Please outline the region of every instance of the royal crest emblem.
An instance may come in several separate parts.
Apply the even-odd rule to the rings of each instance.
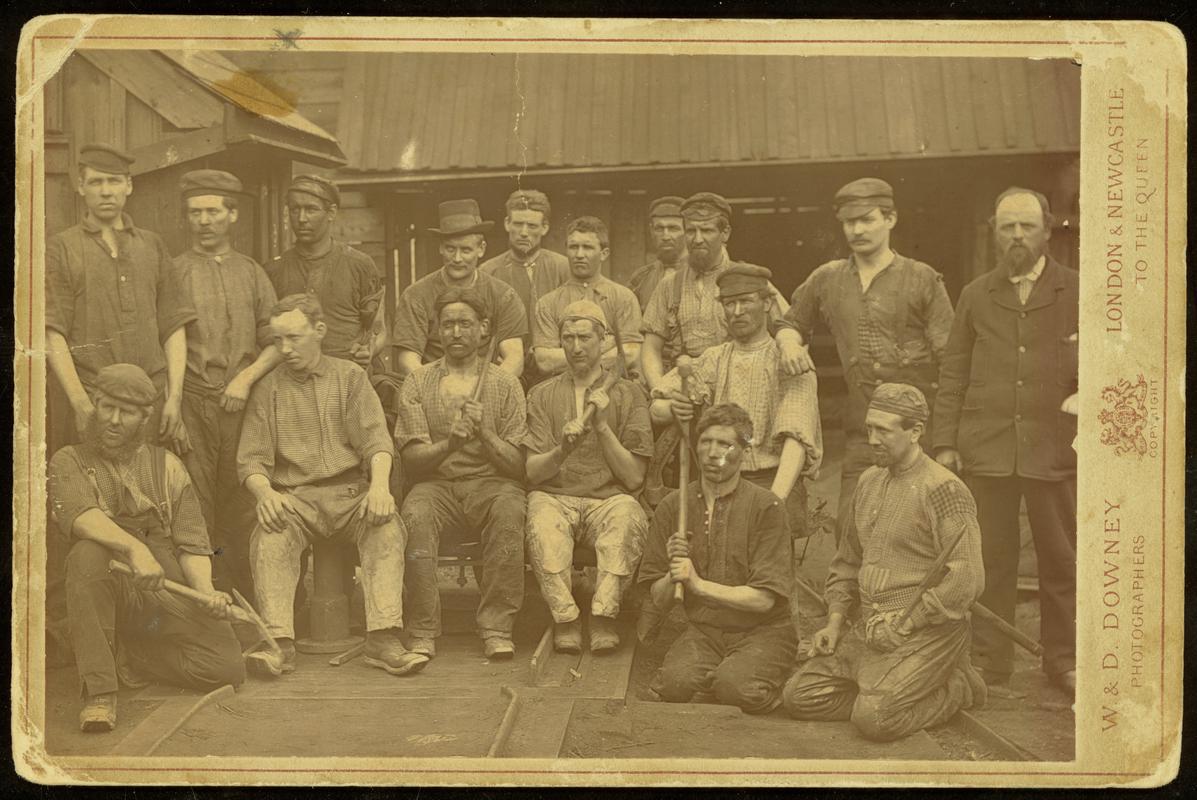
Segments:
[[[1137,454],[1140,458],[1148,453],[1148,443],[1143,431],[1148,420],[1147,405],[1148,385],[1144,375],[1140,374],[1136,383],[1120,378],[1116,384],[1105,387],[1102,391],[1102,398],[1107,407],[1099,412],[1099,421],[1103,427],[1101,438],[1103,444],[1113,446],[1116,455]]]

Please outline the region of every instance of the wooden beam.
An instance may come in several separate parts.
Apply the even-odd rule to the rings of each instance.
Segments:
[[[223,128],[218,126],[213,128],[207,128],[163,140],[131,151],[135,159],[131,174],[135,176],[214,154],[225,149],[226,145]]]
[[[223,119],[222,102],[200,87],[155,51],[80,49],[76,53],[124,87],[127,91],[152,108],[176,127],[186,129],[206,128],[219,124]]]

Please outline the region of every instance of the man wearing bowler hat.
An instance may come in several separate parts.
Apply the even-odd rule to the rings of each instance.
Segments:
[[[681,206],[685,199],[678,196],[666,196],[655,199],[649,206],[649,227],[654,246],[655,259],[632,274],[627,285],[636,294],[643,312],[647,309],[648,303],[656,287],[663,278],[674,273],[681,266],[685,265],[687,255]]]
[[[369,256],[333,238],[332,229],[341,205],[340,191],[332,181],[318,175],[300,175],[293,179],[286,196],[286,210],[296,244],[264,267],[279,298],[298,293],[312,295],[320,302],[328,329],[323,345],[324,354],[354,361],[368,371],[373,358],[385,344],[387,331],[385,321],[385,289],[381,272]]]
[[[271,341],[270,312],[276,301],[275,290],[262,268],[251,258],[232,249],[231,236],[244,195],[241,180],[226,171],[203,169],[185,173],[180,184],[184,215],[191,234],[191,248],[173,259],[186,293],[198,315],[187,326],[187,366],[184,379],[183,418],[190,446],[184,457],[218,556],[213,560],[217,581],[224,589],[234,585],[247,596],[253,596],[248,563],[248,535],[253,526],[253,509],[236,478],[236,457],[243,411],[252,386],[282,360]]]
[[[519,378],[524,366],[524,337],[529,333],[526,310],[515,290],[505,282],[479,270],[478,264],[486,249],[485,232],[493,227],[493,222],[482,220],[477,202],[471,199],[445,201],[439,204],[440,227],[428,229],[440,239],[439,251],[444,266],[409,286],[402,294],[397,305],[392,342],[395,352],[395,369],[406,376],[422,365],[444,356],[436,312],[436,300],[449,288],[473,288],[484,301],[490,321],[489,336],[498,341],[496,352],[499,366]]]
[[[731,236],[731,206],[722,196],[708,192],[701,192],[686,199],[680,206],[688,255],[686,267],[662,279],[651,297],[643,316],[645,339],[642,351],[642,370],[651,391],[681,353],[697,358],[709,347],[724,343],[728,336],[725,316],[720,306],[717,282],[719,275],[732,264],[726,246]],[[781,350],[783,367],[789,375],[799,372],[799,357],[804,352],[799,338],[781,318],[788,308],[786,301],[770,283],[775,300],[770,311],[770,330],[776,332]]]
[[[46,329],[48,362],[73,411],[74,435],[67,419],[53,419],[54,440],[64,443],[75,441],[94,409],[90,396],[99,370],[112,363],[131,363],[143,369],[159,391],[150,422],[151,434],[181,451],[186,446],[180,409],[187,348],[185,326],[195,318],[195,311],[183,293],[167,247],[157,234],[137,227],[123,210],[133,187],[130,169],[133,157],[106,144],[86,144],[79,150],[77,188],[87,207],[82,222],[49,238],[46,253]]]
[[[805,343],[809,343],[817,320],[823,319],[833,334],[847,386],[847,401],[843,417],[846,439],[838,512],[837,537],[842,535],[854,488],[861,473],[874,462],[865,431],[865,416],[874,388],[886,381],[917,386],[932,405],[938,379],[937,372],[953,319],[952,307],[940,274],[930,266],[894,252],[889,239],[898,219],[892,186],[879,178],[862,178],[846,184],[835,195],[834,208],[852,254],[848,258],[831,261],[815,269],[795,293],[787,319],[796,326]]]

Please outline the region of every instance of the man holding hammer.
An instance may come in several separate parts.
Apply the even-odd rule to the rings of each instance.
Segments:
[[[787,683],[783,693],[786,710],[797,719],[850,720],[866,738],[888,742],[946,721],[960,709],[984,705],[987,687],[969,662],[970,610],[985,585],[975,501],[961,480],[924,453],[919,444],[929,412],[924,396],[916,387],[885,382],[876,388],[866,414],[866,430],[876,465],[864,471],[853,496],[845,531],[829,570],[826,592],[830,620],[812,637],[816,654]],[[845,618],[859,608],[861,622],[845,630]]]
[[[797,646],[788,600],[793,583],[791,544],[780,500],[768,490],[742,479],[740,467],[753,436],[753,424],[748,412],[733,403],[710,407],[697,422],[699,479],[668,495],[655,511],[637,581],[650,589],[645,601],[664,613],[674,603],[677,586],[681,586],[688,625],[666,654],[650,688],[667,702],[713,702],[737,706],[749,713],[769,713],[781,703],[779,691],[794,662]],[[678,532],[678,513],[684,513],[690,524]]]
[[[116,727],[116,693],[120,684],[134,688],[150,677],[203,692],[244,682],[245,668],[236,636],[227,621],[231,599],[213,588],[211,577],[211,548],[197,496],[181,460],[161,447],[147,443],[147,426],[159,391],[141,367],[124,363],[105,366],[95,376],[91,398],[93,407],[80,444],[64,447],[49,460],[48,485],[52,511],[60,534],[71,541],[66,563],[66,593],[72,643],[85,702],[79,718],[84,732],[108,732]],[[202,592],[209,600],[201,605],[161,591],[168,579]],[[131,576],[109,572],[110,559],[129,565]]]

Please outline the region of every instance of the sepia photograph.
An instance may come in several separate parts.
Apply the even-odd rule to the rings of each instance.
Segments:
[[[1150,235],[1167,249],[1168,188],[1134,205],[1136,165],[1153,164],[1152,188],[1165,186],[1167,153],[1185,141],[1183,114],[1162,142],[1112,130],[1122,119],[1087,58],[1007,47],[703,47],[669,46],[538,46],[534,37],[415,43],[329,29],[325,38],[279,19],[253,25],[253,36],[195,36],[161,20],[138,40],[36,35],[22,46],[33,97],[23,136],[32,168],[18,201],[28,212],[28,335],[44,357],[28,370],[29,484],[13,487],[27,628],[14,651],[14,700],[30,717],[27,777],[43,782],[294,782],[304,761],[344,782],[538,783],[684,780],[718,786],[721,767],[783,786],[801,779],[800,760],[846,778],[976,781],[987,770],[1094,764],[1083,740],[1136,710],[1107,703],[1155,669],[1156,704],[1165,693],[1165,589],[1144,622],[1145,538],[1134,539],[1131,503],[1089,486],[1126,484],[1114,459],[1172,469],[1158,432],[1172,385],[1131,369],[1119,383],[1091,368],[1101,336],[1131,337],[1136,289],[1164,309],[1164,367],[1185,341],[1167,350],[1167,268],[1183,288],[1183,245],[1148,272],[1146,206],[1163,200]],[[1084,244],[1124,217],[1110,171],[1126,172],[1126,251]],[[1168,725],[1156,717],[1157,752],[1115,783],[1166,773]],[[1101,182],[1081,168],[1096,135],[1122,142],[1100,148]],[[1182,57],[1170,88],[1176,105],[1186,81]],[[1120,638],[1117,649],[1091,643],[1098,628]]]

